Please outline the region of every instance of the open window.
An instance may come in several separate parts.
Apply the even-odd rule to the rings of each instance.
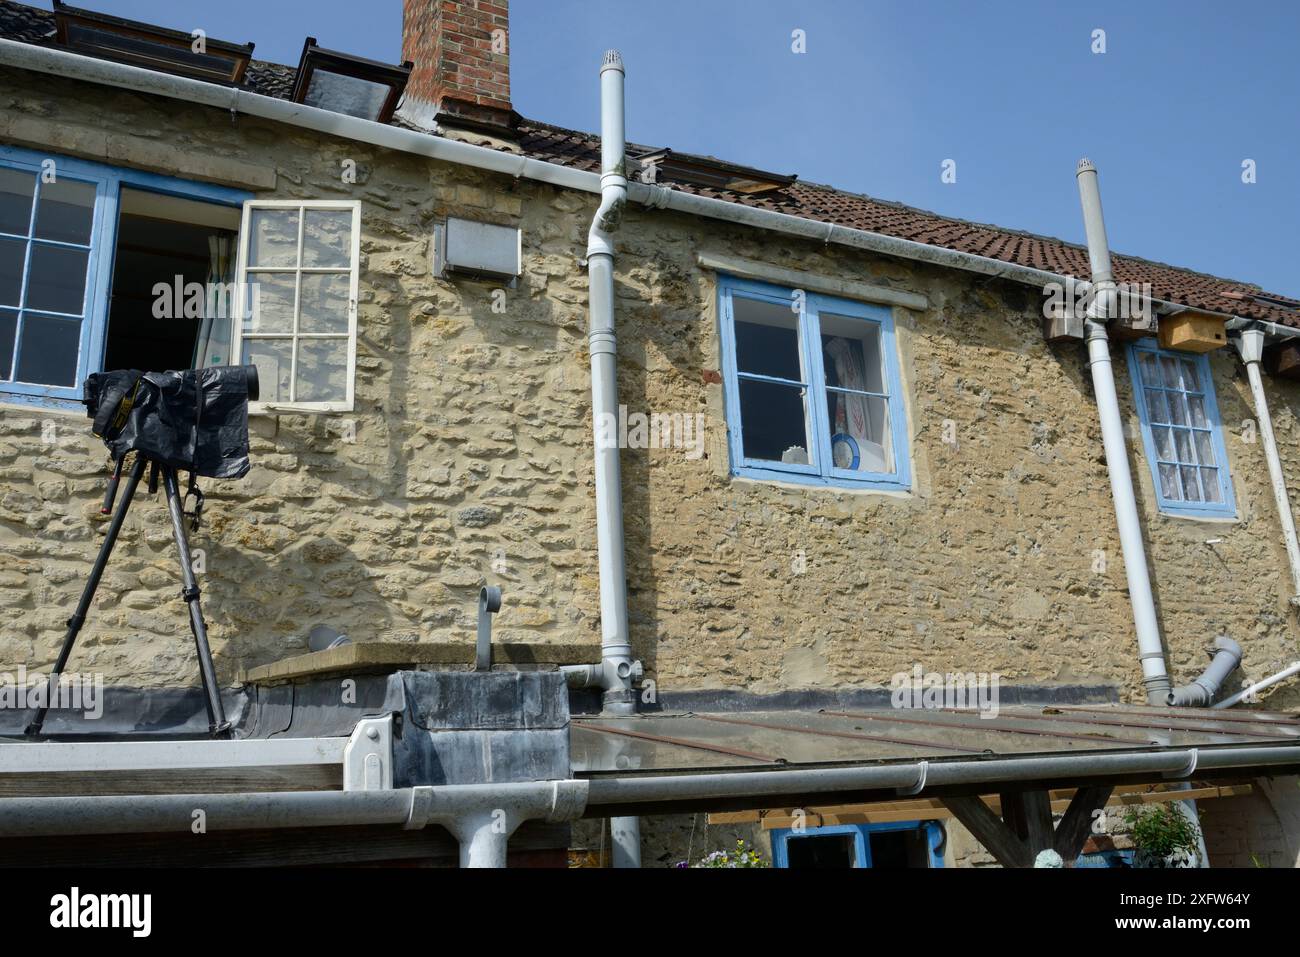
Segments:
[[[353,409],[356,353],[360,204],[354,201],[251,201],[245,204],[238,261],[239,305],[233,350],[242,363],[258,367],[262,401],[250,404],[250,412],[344,412]]]
[[[894,346],[892,313],[886,308],[729,277],[720,278],[723,355],[733,470],[738,475],[815,484],[899,490],[910,487],[910,469],[898,361]]]
[[[238,190],[0,145],[0,399],[45,407],[78,408],[82,384],[89,373],[112,367],[157,371],[230,363],[231,305],[223,295],[232,277],[241,203],[250,195]]]
[[[105,369],[136,368],[145,371],[163,371],[230,364],[229,340],[233,304],[229,295],[240,215],[239,208],[123,186],[120,196],[109,312],[103,365]]]

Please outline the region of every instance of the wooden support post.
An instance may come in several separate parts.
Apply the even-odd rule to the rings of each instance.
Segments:
[[[1054,848],[1068,867],[1073,865],[1080,853],[1090,833],[1095,810],[1104,807],[1110,799],[1114,786],[1092,786],[1079,788],[1066,810],[1056,830]]]
[[[999,793],[999,800],[1002,818],[1009,830],[1023,840],[1027,837],[1028,831],[1026,813],[1023,798],[1023,792],[1015,791],[1004,791]]]
[[[1036,857],[1039,852],[1053,847],[1053,825],[1050,798],[1046,790],[1022,792],[1021,796],[1026,825],[1026,833],[1025,838],[1031,857]]]
[[[978,796],[954,796],[942,798],[944,804],[952,813],[993,856],[1004,867],[1030,867],[1033,861],[1028,849],[1018,834],[1014,833],[1003,820],[999,819]]]

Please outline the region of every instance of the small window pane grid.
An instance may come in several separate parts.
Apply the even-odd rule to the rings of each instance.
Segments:
[[[720,304],[729,440],[734,475],[837,487],[909,490],[910,465],[891,310],[819,294],[796,294],[792,289],[724,276],[720,278]]]
[[[0,384],[69,390],[78,386],[84,326],[94,265],[97,201],[102,188],[100,182],[59,174],[58,166],[32,169],[6,163],[0,166]]]
[[[1237,512],[1207,356],[1161,349],[1141,342],[1129,346],[1129,363],[1146,453],[1161,513],[1210,517],[1233,517]]]
[[[243,292],[236,331],[241,362],[258,366],[262,398],[249,406],[254,413],[284,406],[305,411],[350,411],[353,406],[359,242],[359,202],[302,203],[265,201],[246,204],[239,265]]]
[[[0,146],[0,401],[47,408],[79,410],[84,377],[103,367],[120,193],[122,186],[229,205],[240,205],[250,194],[238,190],[10,146]]]

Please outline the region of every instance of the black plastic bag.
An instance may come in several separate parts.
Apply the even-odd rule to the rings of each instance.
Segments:
[[[193,370],[144,373],[134,369],[92,374],[85,382],[83,401],[93,422],[93,433],[104,440],[115,460],[131,450],[182,471],[213,478],[240,478],[249,472],[248,401],[258,398],[257,370],[251,366],[225,366]]]

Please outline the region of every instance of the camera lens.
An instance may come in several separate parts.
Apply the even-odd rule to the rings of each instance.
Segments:
[[[244,367],[246,374],[246,381],[249,401],[258,401],[260,392],[260,386],[257,368],[251,364]]]

